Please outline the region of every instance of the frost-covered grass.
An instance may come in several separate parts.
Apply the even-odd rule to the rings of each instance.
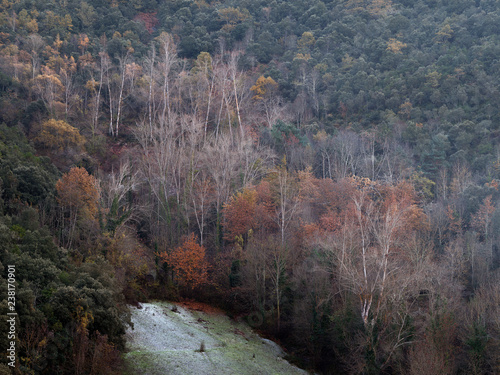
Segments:
[[[232,321],[227,316],[220,314],[208,314],[196,311],[191,311],[172,303],[159,302],[142,304],[140,309],[131,306],[132,321],[135,329],[129,329],[127,336],[127,352],[124,356],[127,368],[126,374],[156,375],[175,374],[217,375],[230,374],[247,375],[260,374],[306,374],[306,372],[290,364],[281,357],[285,354],[277,344],[260,337],[245,323]],[[199,351],[203,341],[205,350]],[[171,311],[175,305],[177,312]]]

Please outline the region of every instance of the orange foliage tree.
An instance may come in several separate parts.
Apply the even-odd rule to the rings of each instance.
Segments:
[[[207,261],[205,258],[205,248],[197,243],[196,238],[192,232],[184,241],[182,244],[170,252],[163,252],[158,254],[161,259],[171,267],[174,273],[174,280],[178,283],[185,286],[189,289],[193,289],[204,284],[208,283],[208,270],[209,266]]]
[[[255,187],[249,187],[231,197],[228,202],[224,204],[224,219],[225,239],[229,241],[242,240],[246,240],[251,231],[274,231],[277,227],[275,221],[273,221],[275,214],[276,207],[273,200],[270,183],[267,181],[262,181]]]
[[[63,230],[64,234],[63,244],[68,247],[71,247],[72,240],[74,236],[77,222],[88,221],[94,221],[98,210],[98,201],[99,195],[95,178],[89,174],[84,168],[75,167],[61,177],[56,184],[57,198],[63,217]]]
[[[231,197],[229,201],[224,206],[224,212],[225,236],[227,240],[232,241],[238,236],[243,236],[247,234],[249,230],[253,228],[256,223],[256,219],[257,195],[257,191],[252,188],[245,188],[244,190]]]

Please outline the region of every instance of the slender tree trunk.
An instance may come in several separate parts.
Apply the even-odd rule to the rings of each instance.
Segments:
[[[126,64],[128,53],[127,51],[127,55],[124,60],[125,61],[120,61],[121,69],[121,80],[120,85],[119,96],[117,104],[117,115],[115,124],[115,134],[113,134],[117,137],[119,132],[120,120],[122,105],[124,88],[125,84],[126,68]]]
[[[148,112],[149,128],[152,129],[152,121],[153,117],[152,112],[153,88],[154,84],[154,75],[153,75],[155,59],[155,48],[154,44],[152,44],[152,48],[150,66],[150,80],[149,84],[148,103]]]

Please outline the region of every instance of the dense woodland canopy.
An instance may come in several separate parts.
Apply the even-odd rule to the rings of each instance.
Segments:
[[[44,374],[120,374],[127,316],[125,304],[155,298],[192,298],[218,305],[281,342],[298,365],[324,374],[500,374],[500,139],[500,2],[493,0],[264,0],[209,1],[205,0],[88,0],[3,0],[0,4],[0,282],[0,327],[6,328],[7,265],[15,264],[18,322],[18,361],[15,373]],[[0,374],[10,373],[3,357]],[[0,337],[1,347],[7,347],[7,337]]]

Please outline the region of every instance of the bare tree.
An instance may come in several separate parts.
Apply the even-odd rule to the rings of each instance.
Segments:
[[[242,186],[249,186],[255,183],[267,173],[275,158],[273,151],[267,147],[255,145],[251,138],[247,136],[238,140],[236,147],[237,147],[237,154],[239,158],[239,167],[241,171],[242,178],[241,183]]]
[[[340,229],[332,234],[326,247],[330,250],[334,267],[333,272],[343,287],[358,296],[360,304],[360,315],[365,327],[365,344],[367,349],[373,352],[380,366],[386,366],[397,350],[411,342],[411,331],[408,327],[408,322],[411,316],[413,298],[419,293],[420,284],[423,280],[422,273],[426,266],[425,256],[414,250],[412,235],[420,226],[425,227],[425,217],[420,209],[415,205],[412,190],[408,185],[402,184],[395,186],[380,186],[368,180],[354,180],[356,189],[346,210],[342,213]]]
[[[141,148],[141,156],[139,160],[140,170],[142,177],[149,185],[150,191],[155,199],[157,210],[155,220],[159,226],[160,218],[165,218],[168,225],[172,219],[171,207],[169,201],[169,197],[176,193],[173,180],[174,166],[180,162],[176,160],[182,156],[178,154],[177,146],[177,142],[180,136],[176,130],[177,118],[172,116],[165,123],[157,122],[153,123],[153,128],[150,128],[148,123],[139,123],[135,131],[135,134]]]
[[[99,121],[101,105],[101,99],[103,84],[104,82],[105,72],[109,67],[109,56],[104,52],[99,52],[99,62],[96,69],[95,64],[90,64],[87,66],[90,73],[90,80],[87,82],[86,87],[91,93],[91,97],[89,106],[91,111],[91,127],[92,135],[95,135],[97,130],[99,126]],[[94,75],[96,70],[98,76],[97,81]]]
[[[132,201],[132,194],[139,189],[140,185],[139,180],[139,171],[133,166],[129,160],[123,160],[120,164],[117,170],[113,170],[110,174],[99,174],[98,179],[100,187],[101,207],[105,211],[101,213],[107,217],[106,227],[113,235],[128,222],[134,219],[141,207]]]
[[[275,219],[280,231],[281,245],[285,247],[286,235],[299,208],[299,188],[295,177],[287,170],[286,159],[284,159],[281,165],[277,166],[270,174],[276,202],[276,214]]]
[[[165,123],[170,116],[171,106],[170,77],[173,67],[177,60],[176,55],[176,46],[171,35],[163,32],[158,38],[160,45],[160,57],[159,68],[160,74],[163,79],[162,86],[160,123]]]
[[[273,290],[273,297],[275,298],[276,314],[277,330],[280,330],[283,290],[285,286],[286,273],[290,255],[290,251],[289,247],[273,238],[269,237],[267,245],[263,250],[267,253],[268,260],[266,261]]]
[[[361,159],[364,155],[362,142],[359,136],[353,132],[349,131],[341,131],[340,133],[332,138],[332,151],[333,155],[330,159],[333,163],[334,176],[330,176],[338,181],[346,177],[357,175],[361,164]]]
[[[45,46],[45,43],[40,35],[36,34],[32,34],[26,39],[27,49],[30,54],[31,58],[31,63],[32,79],[34,79],[38,73],[40,68],[40,54]]]
[[[238,159],[232,138],[229,133],[224,133],[219,137],[214,139],[211,143],[207,143],[204,148],[204,153],[206,157],[205,162],[205,167],[214,182],[215,188],[216,218],[216,247],[219,248],[219,239],[221,231],[221,216],[222,204],[228,200],[230,193],[231,186],[237,174]]]
[[[131,50],[128,48],[124,56],[119,57],[119,80],[118,95],[117,100],[115,104],[116,108],[116,113],[115,128],[113,131],[111,123],[111,135],[118,136],[119,128],[121,124],[121,113],[123,104],[125,84],[127,76],[133,81],[133,74],[128,70],[129,66],[128,64],[131,57]],[[110,107],[112,107],[111,98],[111,92],[110,95]],[[111,122],[113,120],[111,117]]]
[[[200,246],[204,244],[206,222],[213,200],[213,193],[214,187],[211,179],[206,172],[200,170],[194,173],[190,186],[190,195],[192,207],[192,211],[200,234]]]

